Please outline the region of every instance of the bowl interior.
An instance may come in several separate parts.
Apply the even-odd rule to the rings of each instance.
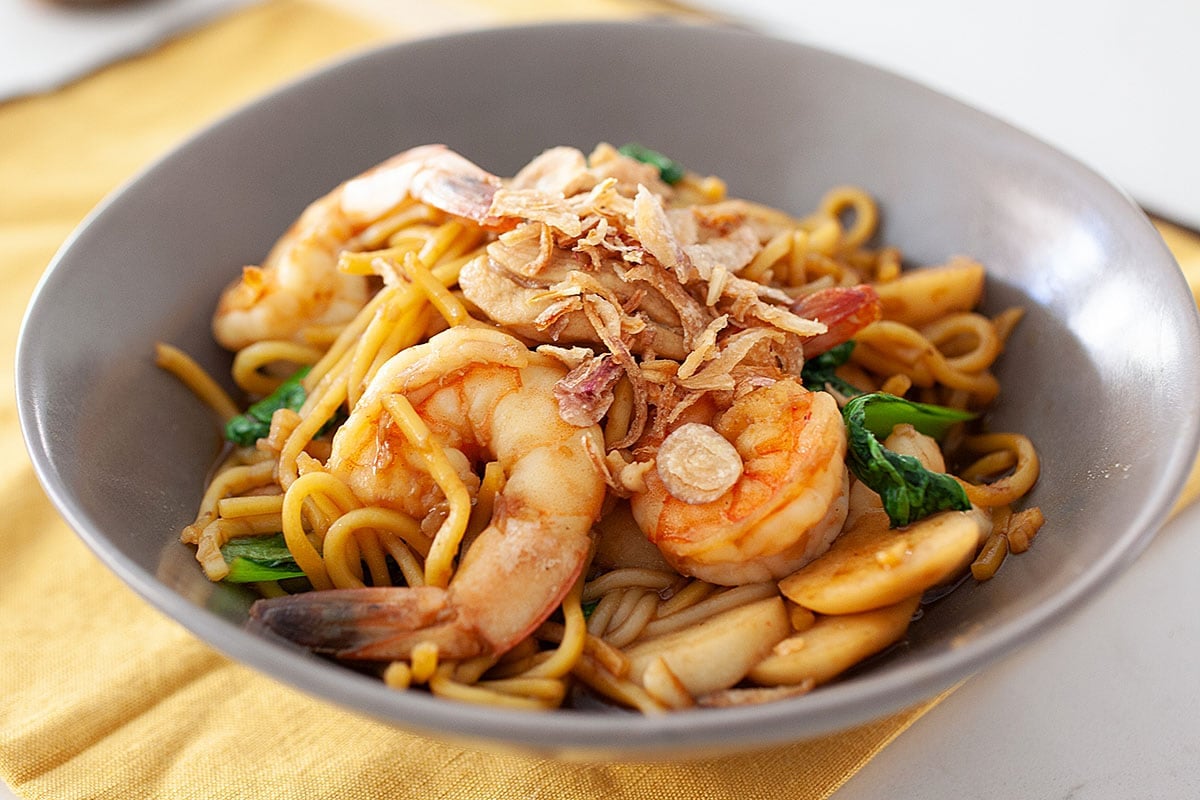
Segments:
[[[22,330],[17,373],[24,430],[41,479],[70,522],[109,565],[142,595],[220,649],[283,681],[377,717],[434,735],[563,755],[645,757],[746,747],[818,735],[893,711],[945,688],[1062,618],[1136,556],[1165,516],[1193,456],[1198,425],[1183,401],[1199,391],[1196,312],[1174,263],[1144,216],[1119,192],[1069,158],[988,117],[896,77],[827,53],[738,31],[665,25],[566,25],[463,34],[380,49],[289,86],[198,135],[110,198],[65,245],[40,287]],[[218,376],[227,376],[229,357],[211,342],[208,325],[216,296],[243,264],[255,263],[307,203],[351,175],[410,145],[442,141],[497,174],[509,174],[546,147],[565,143],[586,150],[598,141],[639,141],[728,182],[731,193],[804,213],[834,184],[860,184],[881,200],[881,241],[900,246],[911,263],[936,263],[962,252],[988,266],[987,309],[1019,304],[1028,309],[998,370],[1004,388],[992,425],[1029,434],[1043,457],[1042,478],[1030,502],[1042,506],[1048,522],[1034,549],[1007,565],[997,580],[953,593],[915,625],[907,642],[867,669],[803,698],[758,708],[683,713],[660,719],[576,711],[534,716],[459,705],[399,692],[243,631],[248,595],[207,581],[177,534],[193,513],[219,441],[212,421],[186,389],[152,365],[155,340],[182,346]]]

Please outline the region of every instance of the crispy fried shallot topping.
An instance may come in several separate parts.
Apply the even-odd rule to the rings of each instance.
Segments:
[[[492,194],[486,217],[504,222],[485,254],[463,266],[458,283],[467,299],[492,320],[545,347],[571,369],[556,391],[563,420],[585,426],[603,419],[614,402],[614,388],[624,376],[633,396],[628,432],[601,457],[611,485],[620,487],[646,467],[632,455],[667,443],[676,424],[707,397],[718,403],[802,369],[804,355],[820,353],[878,317],[878,299],[838,290],[797,300],[778,286],[742,275],[772,240],[793,230],[796,222],[782,212],[744,200],[686,201],[684,192],[665,183],[654,166],[628,157],[603,143],[586,156],[574,148],[556,147],[542,153]],[[685,488],[709,477],[688,478],[688,462],[677,459],[658,466],[672,475],[682,470],[685,493],[705,490]],[[699,446],[705,441],[688,435],[678,441]],[[727,457],[722,468],[729,474],[734,469]]]
[[[559,413],[565,422],[581,427],[597,424],[607,413],[614,400],[613,388],[624,372],[611,355],[606,353],[583,361],[555,385],[555,394],[559,404]]]

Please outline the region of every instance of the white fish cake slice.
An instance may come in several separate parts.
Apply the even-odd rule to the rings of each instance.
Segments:
[[[771,654],[752,668],[748,676],[755,683],[768,686],[799,685],[811,681],[813,685],[824,683],[866,658],[879,652],[902,638],[918,605],[919,597],[914,596],[887,607],[857,614],[820,617],[811,628],[787,638],[775,646]]]
[[[978,305],[983,291],[985,270],[982,265],[970,259],[958,257],[943,265],[911,270],[898,279],[875,284],[883,309],[883,318],[915,327],[919,327],[952,312],[971,310]]]
[[[956,512],[938,513],[903,528],[889,530],[886,514],[873,512],[863,516],[853,528],[842,534],[825,554],[781,581],[779,585],[783,594],[799,605],[821,614],[854,614],[891,605],[950,579],[970,563],[986,531],[985,517],[980,511]]]
[[[783,600],[776,596],[753,602],[717,615],[698,625],[641,642],[625,649],[630,661],[630,677],[640,682],[648,667],[660,657],[679,682],[693,697],[731,687],[743,678],[752,666],[770,653],[772,648],[792,631]]]

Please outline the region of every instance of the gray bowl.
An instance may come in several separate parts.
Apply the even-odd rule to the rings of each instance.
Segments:
[[[739,31],[666,25],[601,24],[549,26],[470,33],[386,47],[308,77],[238,112],[187,142],[105,201],[66,243],[39,286],[20,335],[17,374],[22,427],[40,478],[57,507],[102,560],[147,600],[228,655],[310,693],[408,729],[461,742],[569,757],[640,758],[709,754],[808,738],[867,721],[932,696],[1062,622],[1136,557],[1166,517],[1196,452],[1197,417],[1187,404],[1200,395],[1197,315],[1184,281],[1151,224],[1127,197],[1076,161],[988,116],[890,74],[824,52]],[[570,710],[538,715],[483,708],[388,690],[376,681],[246,632],[247,593],[207,582],[176,532],[193,514],[218,443],[214,425],[189,392],[151,363],[156,339],[181,345],[217,374],[226,375],[230,358],[209,339],[209,315],[219,291],[243,263],[255,263],[309,200],[387,156],[419,143],[444,142],[497,174],[510,174],[545,147],[566,143],[586,149],[598,141],[640,141],[728,181],[731,192],[804,213],[834,184],[859,183],[882,200],[882,240],[899,245],[913,263],[935,263],[957,252],[976,256],[990,269],[985,306],[1028,308],[999,370],[1004,390],[992,424],[1030,434],[1044,458],[1043,476],[1032,497],[1049,520],[1032,550],[1009,563],[994,582],[964,586],[926,613],[905,643],[866,669],[802,698],[758,707],[692,711],[650,719],[628,713]]]

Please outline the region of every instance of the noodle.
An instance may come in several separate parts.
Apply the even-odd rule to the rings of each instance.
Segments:
[[[467,489],[447,459],[443,450],[433,439],[428,429],[407,400],[398,396],[389,396],[382,400],[391,417],[426,462],[426,468],[443,492],[449,507],[449,511],[434,537],[426,558],[425,581],[427,585],[442,587],[448,585],[452,569],[452,560],[466,531],[471,502]]]
[[[283,504],[283,494],[278,494],[266,495],[231,497],[223,498],[217,502],[216,513],[223,518],[229,518],[268,515],[274,514],[281,515]]]
[[[631,568],[609,572],[585,586],[583,598],[590,601],[598,598],[616,589],[639,588],[651,589],[655,591],[666,589],[678,580],[678,576],[671,573],[642,569]]]
[[[316,590],[333,588],[322,556],[304,528],[304,519],[308,505],[316,506],[318,497],[324,497],[326,502],[334,504],[340,512],[347,512],[359,506],[352,492],[340,481],[328,473],[312,472],[297,478],[288,488],[285,496],[282,515],[282,530],[290,552]],[[313,526],[315,537],[320,541],[324,539],[323,520],[319,520],[318,524]],[[312,515],[320,514],[319,507],[313,509]],[[315,501],[311,504],[305,504],[311,498]]]
[[[833,189],[824,196],[819,204],[820,212],[829,218],[840,219],[846,213],[852,215],[853,227],[843,233],[841,237],[840,248],[851,249],[863,246],[874,233],[878,222],[878,213],[874,201],[861,188],[848,186]]]
[[[1043,514],[1039,508],[1032,507],[1013,514],[1006,533],[1012,552],[1017,553],[1025,552],[1031,544],[1034,537],[1045,522]]]
[[[619,648],[627,646],[639,638],[657,610],[658,600],[654,593],[630,588],[625,594],[608,628],[602,635],[613,646]]]
[[[337,588],[347,588],[364,585],[361,575],[354,575],[360,560],[348,551],[353,541],[362,550],[368,550],[370,554],[368,558],[373,585],[390,585],[381,543],[373,533],[368,536],[358,535],[362,530],[387,532],[424,556],[428,556],[430,541],[420,530],[419,523],[407,514],[385,508],[359,508],[348,511],[337,518],[327,530],[323,545],[323,560],[331,581]]]
[[[319,401],[310,408],[307,402],[300,410],[301,421],[292,431],[284,443],[279,455],[278,476],[281,486],[287,490],[299,476],[299,459],[302,452],[326,423],[331,419],[346,400],[347,378],[343,376],[339,379],[334,379],[324,392],[319,391],[324,387],[320,384],[309,398],[319,397]]]
[[[1009,541],[1003,533],[994,533],[989,536],[979,554],[970,566],[973,577],[977,580],[988,580],[994,576],[1009,551]]]
[[[398,537],[388,533],[383,533],[380,537],[381,544],[397,565],[402,575],[404,584],[411,587],[424,586],[424,568],[410,546]]]
[[[967,493],[973,503],[983,507],[989,507],[1012,504],[1029,492],[1037,478],[1039,471],[1038,457],[1032,443],[1027,437],[1012,433],[996,433],[968,437],[965,441],[966,448],[974,452],[1005,452],[1016,458],[1011,473],[988,484],[966,483]]]
[[[688,564],[720,552],[754,563],[791,529],[794,498],[760,512],[765,521],[736,536],[688,551],[689,525],[649,545],[636,503],[669,477],[684,519],[715,501],[676,475],[664,441],[694,424],[722,432],[739,462],[711,496],[761,504],[771,474],[745,453],[784,453],[772,414],[741,412],[742,400],[789,381],[847,341],[853,344],[824,387],[840,407],[862,392],[907,398],[973,414],[986,410],[1001,388],[993,369],[1024,312],[1014,307],[988,318],[977,310],[983,275],[980,265],[961,257],[927,269],[908,270],[895,246],[873,248],[881,212],[872,196],[856,186],[830,189],[807,218],[727,196],[722,180],[686,172],[671,186],[613,148],[600,144],[584,163],[591,177],[558,197],[522,173],[503,186],[426,147],[398,156],[449,159],[428,180],[463,169],[441,193],[467,192],[442,209],[443,196],[404,196],[374,219],[335,219],[319,242],[338,269],[314,297],[282,297],[279,330],[233,347],[232,382],[249,397],[272,399],[301,366],[298,400],[279,400],[213,472],[194,519],[180,534],[212,581],[230,579],[224,548],[235,538],[277,547],[247,579],[265,597],[285,599],[382,589],[461,603],[437,612],[435,623],[409,631],[404,654],[378,657],[384,684],[468,702],[531,710],[569,705],[577,690],[649,714],[695,706],[764,702],[803,694],[841,667],[776,686],[756,678],[755,666],[803,649],[789,637],[817,628],[838,614],[806,604],[775,575],[752,570],[718,582]],[[1028,437],[958,421],[935,440],[901,425],[890,436],[933,472],[948,471],[988,527],[968,560],[975,580],[992,579],[1008,555],[1026,551],[1045,520],[1038,508],[1020,508],[1039,476],[1038,454]],[[476,355],[403,393],[374,388],[395,376],[384,365],[454,328],[482,338],[500,332],[521,350],[497,360],[495,386],[533,387],[539,371],[556,370],[555,407],[574,432],[568,442],[536,443],[538,423],[517,429],[491,415],[543,413],[509,400],[508,388],[485,400],[468,395],[461,374],[484,363]],[[577,570],[552,587],[504,584],[537,552],[519,540],[527,526],[543,526],[539,536],[561,537],[559,521],[529,507],[531,475],[539,475],[570,515],[572,485],[603,478],[605,520]],[[224,422],[247,416],[211,376],[180,350],[160,343],[155,357]],[[857,473],[849,482],[850,515],[829,538],[880,525],[880,499]],[[501,438],[541,465],[577,444],[598,475],[530,471],[502,452]],[[273,322],[273,293],[286,293],[267,263],[243,273],[255,290],[255,320]],[[503,622],[508,603],[546,604],[529,625]],[[562,149],[531,173],[550,187],[569,154]],[[903,562],[904,546],[884,543],[872,551],[880,565]],[[496,582],[487,592],[455,582],[472,570]],[[341,213],[323,197],[301,220]],[[338,454],[347,440],[371,443],[365,454]],[[711,455],[681,469],[716,469],[722,456]],[[213,324],[219,338],[230,312],[224,302]],[[757,630],[780,624],[776,639],[759,642]],[[737,658],[748,658],[743,671],[721,678]],[[465,210],[478,195],[491,199],[487,209]],[[276,246],[284,249],[304,233],[292,230]],[[683,652],[711,652],[711,658],[677,657]],[[505,554],[485,571],[478,563]],[[806,342],[830,339],[810,353]]]
[[[375,295],[359,313],[338,335],[322,358],[303,379],[304,386],[309,392],[315,394],[318,387],[327,383],[328,375],[340,372],[339,367],[351,347],[356,345],[371,321],[374,319],[379,308],[385,306],[401,290],[395,287],[384,287]]]
[[[179,349],[159,342],[156,346],[156,361],[157,365],[170,371],[200,399],[213,409],[224,420],[228,420],[241,412],[228,394],[192,359]]]
[[[318,348],[286,341],[264,341],[252,344],[239,351],[234,358],[232,373],[235,382],[240,389],[247,393],[265,395],[275,390],[284,378],[271,378],[264,374],[265,369],[270,365],[281,362],[296,365],[311,365],[317,363],[323,354]]]
[[[574,667],[573,674],[589,687],[600,695],[649,715],[661,713],[666,710],[665,706],[647,693],[645,689],[635,683],[613,674],[591,656],[584,653]]]
[[[702,581],[692,581],[686,586],[673,594],[659,605],[658,617],[668,617],[677,612],[689,608],[702,601],[717,589],[715,585]]]
[[[647,638],[676,631],[693,625],[722,612],[766,597],[775,596],[776,590],[773,584],[748,584],[741,586],[722,590],[689,608],[677,611],[672,614],[660,614],[658,619],[648,624],[642,632]]]
[[[494,514],[496,498],[503,489],[505,476],[499,462],[489,461],[485,466],[479,488],[463,539],[462,545],[466,548],[490,523]]]
[[[433,677],[439,668],[439,654],[437,645],[430,642],[423,642],[416,645],[413,649],[410,662],[411,670],[411,680],[418,683],[425,683]]]
[[[221,548],[233,538],[268,535],[278,530],[280,525],[279,517],[275,514],[255,517],[227,518],[218,518],[209,523],[201,530],[196,539],[197,549],[197,559],[210,579],[216,581],[224,579],[229,574],[229,567],[221,552]]]
[[[181,538],[184,543],[194,543],[200,530],[217,516],[219,502],[229,496],[242,493],[269,485],[273,479],[273,465],[268,461],[250,465],[230,467],[219,472],[207,488],[201,502],[195,521],[183,531]]]
[[[538,710],[556,707],[561,704],[564,696],[564,688],[560,682],[534,679],[525,679],[486,681],[468,685],[455,680],[449,664],[447,669],[438,671],[429,681],[429,688],[437,696],[484,705],[527,710]]]
[[[582,577],[573,587],[564,600],[562,607],[565,623],[559,642],[559,646],[549,658],[525,672],[523,678],[560,678],[568,673],[584,651],[587,634],[586,623],[581,604]]]

